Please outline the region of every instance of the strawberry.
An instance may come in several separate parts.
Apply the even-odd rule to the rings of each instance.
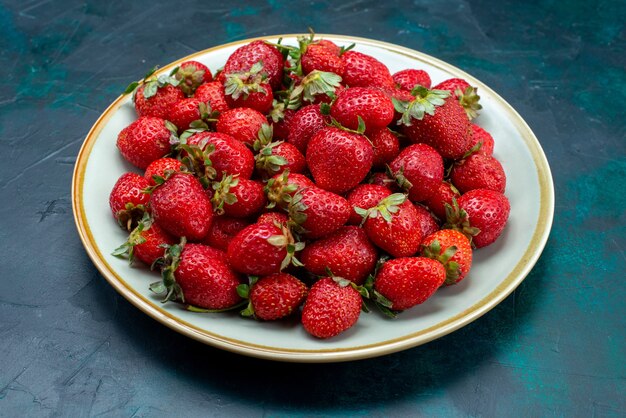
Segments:
[[[320,105],[309,105],[303,107],[296,112],[290,123],[290,129],[287,141],[297,147],[302,153],[306,152],[309,140],[319,131],[326,127],[327,117],[321,114]]]
[[[186,237],[192,241],[202,240],[209,231],[213,217],[213,210],[210,200],[206,195],[200,181],[190,174],[180,173],[175,173],[162,184],[153,190],[151,200],[152,213],[156,222],[166,231],[176,237]]]
[[[449,91],[453,97],[457,99],[466,113],[468,119],[472,120],[478,116],[478,111],[483,108],[479,103],[480,98],[477,94],[477,88],[473,87],[465,80],[458,78],[453,78],[445,80],[434,87],[434,89]]]
[[[150,199],[150,194],[143,192],[149,185],[148,181],[141,176],[135,173],[128,172],[123,174],[116,182],[109,196],[109,205],[113,215],[121,227],[130,231],[136,226],[138,221],[143,217]]]
[[[216,127],[217,132],[227,134],[244,143],[252,146],[263,124],[267,123],[265,116],[256,110],[249,108],[236,108],[225,111],[219,115]]]
[[[364,123],[366,128],[370,131],[386,127],[392,121],[394,114],[394,106],[392,101],[388,98],[386,94],[375,88],[353,87],[348,89],[344,89],[337,97],[335,101],[331,106],[331,114],[341,125],[354,130],[358,128],[359,124],[359,116]]]
[[[321,276],[325,275],[329,269],[333,274],[344,278],[358,284],[362,284],[365,279],[375,268],[377,257],[377,250],[367,237],[366,233],[360,228],[356,226],[344,226],[331,234],[308,245],[302,252],[301,260],[309,272]]]
[[[499,161],[491,156],[479,154],[473,154],[454,165],[451,171],[450,178],[452,182],[458,189],[462,193],[475,189],[488,189],[504,193],[506,185],[506,176],[503,168]]]
[[[291,121],[295,115],[296,111],[292,109],[285,109],[282,113],[275,118],[273,117],[269,117],[273,132],[273,138],[286,141],[288,137],[289,133],[291,129],[290,125]]]
[[[334,232],[346,223],[350,215],[350,206],[344,198],[336,194],[317,187],[310,187],[299,190],[293,197],[289,203],[288,212],[289,210],[290,221],[294,223],[297,231],[306,235],[307,238],[314,239],[320,238]]]
[[[215,216],[210,229],[203,241],[204,244],[223,251],[226,251],[230,242],[234,236],[250,224],[248,221],[241,219],[224,216]]]
[[[332,127],[327,127],[318,132],[310,141],[306,153],[306,160],[308,167],[317,186],[323,189],[336,193],[344,193],[351,189],[363,180],[371,168],[373,157],[373,148],[364,136]]]
[[[444,228],[456,229],[472,237],[472,244],[477,248],[485,247],[493,243],[500,236],[507,222],[510,211],[510,204],[507,198],[501,193],[492,190],[484,189],[474,189],[464,194],[456,201],[458,204],[451,207],[449,211],[447,222]]]
[[[397,136],[393,134],[390,130],[385,128],[375,130],[367,135],[372,143],[374,152],[373,163],[373,168],[383,168],[397,157],[400,152],[400,145]]]
[[[242,316],[252,316],[257,319],[267,321],[280,319],[289,316],[301,305],[305,298],[307,293],[307,288],[305,284],[292,275],[285,273],[276,273],[257,279],[251,279],[250,284],[241,284],[238,288],[239,295],[245,299],[249,299],[249,303],[246,309],[240,312]]]
[[[289,96],[290,104],[292,107],[299,103],[309,104],[330,103],[345,89],[341,84],[341,77],[335,73],[313,70],[300,80]]]
[[[302,173],[306,168],[306,163],[305,158],[293,144],[281,141],[272,141],[273,137],[273,129],[269,124],[263,124],[258,134],[258,138],[253,145],[253,149],[257,152],[255,159],[257,171],[265,178],[273,176],[287,170],[293,173]]]
[[[230,108],[244,107],[254,109],[263,114],[268,113],[272,107],[273,95],[271,87],[268,83],[267,74],[264,70],[262,62],[258,62],[245,72],[238,72],[230,73],[225,76],[224,88],[226,101]]]
[[[360,184],[353,188],[347,196],[347,200],[352,208],[348,224],[355,225],[361,224],[362,220],[362,216],[355,211],[355,208],[361,208],[368,209],[377,206],[380,201],[392,193],[387,187],[373,184]]]
[[[304,243],[296,242],[288,228],[266,223],[257,223],[248,226],[239,232],[230,242],[227,252],[228,261],[235,270],[245,274],[258,275],[267,275],[280,272],[290,264],[301,266],[300,262],[295,257],[295,253],[304,249]]]
[[[375,276],[374,289],[390,303],[387,307],[393,311],[402,311],[422,303],[434,294],[446,279],[446,268],[438,261],[423,257],[403,257],[390,260],[384,263]]]
[[[475,153],[491,156],[493,155],[494,147],[494,140],[492,136],[485,130],[481,127],[477,125],[472,123],[470,125],[472,142],[471,140],[471,148],[479,147],[478,148]]]
[[[224,175],[221,181],[213,184],[214,193],[212,198],[212,202],[216,213],[238,218],[243,218],[251,216],[260,212],[267,203],[262,184],[252,180],[238,178],[238,176],[228,175]]]
[[[195,311],[212,310],[225,310],[233,307],[241,301],[236,289],[241,282],[240,276],[233,271],[225,261],[225,255],[222,251],[200,244],[186,244],[184,237],[180,243],[169,247],[160,263],[162,267],[162,281],[154,283],[149,288],[157,294],[165,294],[163,302],[170,300],[178,300],[187,305],[189,310]]]
[[[205,156],[209,158],[212,167],[216,173],[216,178],[220,181],[223,172],[233,175],[237,175],[242,179],[250,179],[254,170],[254,157],[252,152],[241,142],[229,135],[216,132],[200,132],[193,135],[187,139],[187,144],[197,146],[204,151]],[[203,164],[205,159],[203,156],[196,164]],[[201,172],[204,169],[200,168]]]
[[[229,109],[226,99],[223,86],[220,82],[215,81],[202,84],[196,89],[193,97],[203,103],[207,103],[213,111],[222,113]]]
[[[257,219],[256,223],[267,223],[281,225],[287,225],[288,221],[288,217],[285,213],[279,212],[267,212],[260,215]]]
[[[445,181],[441,182],[432,196],[423,202],[439,219],[445,221],[446,219],[446,204],[451,206],[454,198],[460,197],[459,191],[449,182]]]
[[[393,160],[389,166],[391,172],[396,179],[401,188],[408,191],[409,199],[414,202],[418,202],[426,200],[434,194],[436,189],[443,179],[444,169],[443,160],[437,151],[431,147],[425,144],[412,144],[402,150],[398,156]]]
[[[435,259],[443,264],[446,270],[446,276],[445,285],[451,285],[457,283],[467,276],[472,264],[472,249],[469,239],[463,234],[458,231],[449,229],[443,229],[428,235],[422,242],[422,250],[421,252],[424,257]]]
[[[369,55],[354,51],[347,51],[342,56],[345,68],[343,75],[343,81],[351,87],[369,87],[394,88],[394,82],[388,68],[382,63],[375,58]]]
[[[384,198],[375,206],[369,209],[355,208],[356,212],[363,216],[363,223],[365,231],[372,242],[380,248],[395,257],[406,257],[415,254],[419,248],[422,236],[417,211],[405,194],[396,193]]]
[[[198,99],[194,98],[186,98],[176,102],[170,107],[167,119],[171,122],[178,128],[178,132],[181,133],[189,128],[193,121],[200,121],[205,118],[208,117],[206,105]]]
[[[151,217],[146,213],[137,226],[130,234],[126,242],[113,251],[112,255],[128,258],[130,264],[136,258],[150,267],[156,260],[164,255],[164,246],[174,244],[175,240],[155,223]]]
[[[309,45],[308,45],[305,51],[302,55],[301,60],[302,70],[305,75],[310,73],[315,70],[326,72],[330,72],[341,76],[344,71],[345,65],[342,59],[336,51],[323,44],[314,43]]]
[[[169,153],[171,148],[170,141],[171,134],[176,134],[176,127],[163,119],[157,117],[148,116],[141,117],[122,130],[119,134],[117,140],[117,147],[124,158],[130,163],[143,170],[153,161],[162,157]]]
[[[269,180],[264,189],[266,193],[269,203],[268,208],[272,208],[277,205],[280,207],[286,208],[295,193],[300,189],[315,186],[313,182],[307,177],[301,174],[295,173],[291,173],[287,170],[282,173],[274,176]]]
[[[381,172],[373,172],[367,180],[367,184],[378,185],[382,186],[393,192],[399,192],[400,190],[396,181],[390,178],[387,173]]]
[[[185,98],[185,94],[175,86],[170,84],[166,84],[157,88],[156,85],[150,83],[139,86],[135,92],[134,97],[134,103],[136,112],[139,117],[150,116],[165,119],[168,117],[170,107],[180,100]]]
[[[211,72],[208,67],[203,64],[196,61],[185,61],[178,67],[174,71],[173,77],[177,80],[179,80],[178,88],[182,90],[187,96],[193,95],[197,88],[204,83],[210,83],[213,79]]]
[[[362,301],[360,293],[350,285],[350,280],[335,280],[327,276],[319,280],[311,287],[302,311],[302,324],[308,333],[318,338],[329,338],[338,335],[355,325],[360,315]]]
[[[450,96],[448,91],[440,90],[429,90],[418,85],[412,92],[415,96],[414,100],[410,102],[395,101],[396,110],[403,114],[400,123],[404,125],[402,130],[411,142],[428,144],[438,151],[443,158],[454,159],[460,159],[470,147],[471,139],[469,128],[470,123],[462,107],[456,99]]]
[[[259,62],[262,62],[264,70],[267,76],[272,89],[277,89],[281,86],[283,71],[283,57],[276,47],[268,44],[261,40],[257,40],[241,47],[234,51],[229,57],[224,66],[223,73],[226,76],[232,73],[250,71],[253,65]]]
[[[430,90],[431,84],[431,79],[429,75],[426,71],[422,70],[414,69],[406,69],[395,73],[392,76],[393,81],[398,87],[402,89],[410,92],[416,85],[420,85]]]
[[[174,158],[165,157],[155,160],[149,164],[144,173],[144,177],[148,182],[150,187],[156,185],[155,178],[156,177],[166,178],[167,172],[181,172],[183,164],[178,160]]]
[[[322,46],[330,51],[335,55],[340,56],[346,49],[342,48],[337,45],[332,41],[325,39],[321,39],[315,42],[316,45]]]
[[[417,212],[422,237],[425,237],[439,230],[441,228],[437,222],[433,217],[433,216],[426,208],[419,204],[414,204],[415,208]]]

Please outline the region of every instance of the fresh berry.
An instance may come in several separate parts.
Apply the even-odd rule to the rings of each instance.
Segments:
[[[229,109],[226,99],[223,86],[220,82],[214,81],[209,83],[204,83],[197,88],[193,97],[201,102],[208,103],[212,111],[215,111],[221,113]]]
[[[289,204],[290,221],[294,223],[297,231],[304,234],[310,239],[316,239],[330,234],[338,229],[346,223],[350,215],[350,205],[344,198],[336,194],[317,187],[308,187],[300,190],[294,195]]]
[[[145,84],[138,87],[134,95],[135,108],[136,112],[139,117],[146,116],[150,116],[165,119],[168,117],[170,109],[172,105],[185,97],[184,92],[172,84],[167,84],[162,87],[153,87],[157,90],[152,93],[150,86]]]
[[[281,53],[275,47],[264,42],[265,41],[258,40],[245,45],[234,51],[229,57],[224,66],[223,73],[226,76],[232,73],[250,71],[253,65],[262,61],[263,68],[268,77],[269,82],[273,89],[279,88],[282,82],[283,68],[283,58]]]
[[[412,144],[402,150],[398,156],[393,160],[389,166],[400,187],[408,191],[409,199],[414,202],[419,202],[427,199],[432,196],[443,179],[444,169],[442,158],[436,150],[425,144]]]
[[[306,246],[301,255],[301,260],[307,270],[315,275],[324,276],[329,269],[334,275],[339,276],[358,284],[362,284],[367,276],[374,270],[377,258],[377,250],[369,240],[366,233],[360,228],[356,226],[344,226],[333,233]]]
[[[150,201],[150,195],[143,191],[150,186],[148,181],[143,177],[135,173],[129,172],[123,174],[116,182],[109,196],[109,205],[113,215],[121,227],[131,231],[142,217],[147,209],[148,202]]]
[[[345,280],[340,284],[328,276],[319,280],[311,287],[302,311],[302,324],[308,333],[318,338],[329,338],[338,335],[355,325],[360,315],[362,300],[360,293],[350,285],[349,281]]]
[[[471,144],[471,148],[479,147],[475,153],[492,156],[494,149],[494,140],[491,134],[478,125],[472,123],[470,126],[472,139]],[[480,146],[478,147],[478,143]]]
[[[354,51],[347,51],[342,56],[345,68],[343,75],[343,81],[351,87],[369,87],[394,88],[394,81],[387,67],[375,58],[369,55]]]
[[[306,153],[308,142],[316,133],[326,127],[326,117],[322,115],[319,105],[308,105],[299,109],[293,117],[290,123],[290,129],[287,141],[297,147],[302,153]]]
[[[392,76],[394,82],[398,87],[402,89],[410,92],[416,85],[420,85],[428,89],[431,87],[431,79],[429,75],[426,71],[422,70],[414,69],[407,69],[394,73]]]
[[[281,225],[287,225],[288,221],[288,217],[285,213],[279,212],[267,212],[260,215],[257,219],[256,223],[267,223]]]
[[[394,115],[394,106],[392,101],[382,91],[373,88],[353,87],[342,91],[334,102],[331,107],[331,115],[342,125],[350,129],[356,130],[359,125],[359,116],[364,123],[366,128],[371,131],[383,128],[390,124]]]
[[[315,184],[307,177],[301,174],[295,173],[291,173],[287,170],[282,173],[274,176],[268,181],[265,187],[265,191],[269,202],[268,208],[272,208],[278,205],[279,207],[286,208],[297,191],[301,189],[315,186]]]
[[[368,138],[372,143],[374,152],[373,165],[374,168],[383,168],[394,160],[400,152],[400,146],[398,138],[388,128],[381,128],[367,134]]]
[[[302,173],[306,168],[306,163],[305,158],[299,150],[292,144],[281,141],[273,141],[273,130],[270,125],[264,124],[260,130],[258,135],[258,139],[253,143],[253,148],[256,153],[255,160],[257,170],[265,179],[288,170],[292,173]]]
[[[256,110],[248,108],[234,108],[226,111],[220,114],[216,126],[217,132],[227,134],[244,143],[252,146],[257,137],[259,131],[263,124],[267,123],[265,116]]]
[[[446,271],[443,265],[438,261],[423,257],[403,257],[390,260],[384,263],[377,273],[373,288],[392,304],[387,307],[393,311],[402,311],[424,302],[433,295],[446,279]]]
[[[373,147],[364,136],[332,127],[327,127],[318,132],[310,141],[307,148],[306,157],[308,167],[317,186],[323,189],[336,193],[345,193],[361,182],[365,177],[371,168],[373,159]]]
[[[452,206],[454,198],[458,199],[460,195],[459,191],[449,182],[444,181],[441,182],[432,196],[423,202],[440,220],[445,221],[446,219],[446,204]]]
[[[305,299],[307,292],[307,288],[305,284],[292,275],[285,273],[276,273],[263,277],[257,280],[253,278],[250,285],[244,284],[239,286],[238,291],[241,296],[249,299],[249,304],[247,308],[241,312],[242,316],[253,316],[257,319],[267,321],[280,319],[288,316],[295,312]]]
[[[457,283],[466,277],[471,268],[472,262],[472,249],[469,239],[463,234],[458,231],[449,229],[443,229],[435,232],[426,236],[422,242],[422,256],[432,258],[442,263],[446,269],[446,276],[445,285],[451,285]]]
[[[434,89],[445,90],[449,91],[459,102],[465,111],[468,119],[472,120],[478,116],[478,111],[483,108],[479,103],[480,98],[477,94],[477,89],[464,80],[459,78],[453,78],[451,79],[445,80],[434,87]]]
[[[230,217],[245,218],[254,215],[260,212],[267,203],[266,197],[261,183],[252,180],[239,178],[232,175],[225,175],[220,182],[213,183],[214,193],[212,199],[215,212],[219,214],[223,213]]]
[[[441,228],[437,222],[433,217],[433,216],[426,208],[419,204],[414,204],[417,213],[422,237],[425,237],[439,230]]]
[[[340,76],[343,75],[345,66],[341,57],[334,51],[323,44],[315,44],[315,43],[307,46],[306,50],[301,58],[301,63],[303,72],[305,75],[315,70],[334,73]]]
[[[168,172],[180,172],[182,169],[182,163],[178,160],[174,158],[165,157],[155,160],[149,164],[144,173],[144,177],[148,182],[150,186],[156,186],[155,177],[165,178]]]
[[[158,226],[148,214],[146,213],[135,229],[131,232],[127,241],[115,250],[112,254],[119,257],[126,257],[131,264],[135,258],[147,265],[150,266],[159,258],[164,256],[164,247],[167,245],[173,245],[176,240]]]
[[[193,121],[201,121],[206,115],[202,113],[201,106],[202,102],[198,99],[194,98],[185,98],[173,104],[170,108],[167,119],[171,122],[178,128],[178,132],[181,133],[189,128]]]
[[[292,109],[285,109],[276,118],[272,117],[268,118],[270,120],[273,132],[273,138],[286,141],[291,130],[291,121],[295,115],[296,111]]]
[[[129,162],[139,168],[145,170],[148,165],[155,160],[160,158],[169,153],[171,149],[170,140],[171,135],[176,133],[176,128],[159,117],[146,116],[138,119],[122,130],[119,134],[117,140],[117,146],[122,156]]]
[[[254,170],[254,157],[252,152],[241,142],[229,135],[217,132],[200,132],[195,134],[187,139],[187,144],[199,146],[207,154],[212,166],[215,171],[218,180],[222,178],[222,174],[225,172],[232,175],[237,175],[243,179],[250,179]],[[196,163],[204,164],[204,156],[201,161]],[[213,150],[208,153],[209,147]]]
[[[451,181],[458,189],[462,193],[475,189],[488,189],[504,193],[506,185],[506,176],[503,168],[499,161],[491,156],[479,154],[473,154],[453,166],[450,176]]]
[[[250,224],[249,222],[243,219],[229,217],[227,216],[215,216],[210,229],[203,241],[203,243],[219,250],[226,251],[231,240],[242,230]]]
[[[262,62],[258,62],[245,72],[236,72],[225,75],[224,89],[226,101],[230,108],[246,107],[254,109],[263,114],[268,113],[272,107],[272,103],[274,98],[271,87],[268,83],[267,74],[264,70]]]
[[[155,188],[152,194],[151,201],[152,214],[160,226],[175,237],[185,237],[191,241],[202,240],[209,231],[213,217],[213,209],[210,201],[205,193],[200,181],[190,174],[180,173],[175,173],[161,185]]]
[[[355,207],[367,209],[377,206],[380,201],[392,193],[387,187],[373,184],[360,184],[351,190],[347,197],[348,202],[352,208],[348,224],[355,225],[360,225],[364,219],[355,211]]]
[[[182,90],[187,96],[193,95],[197,88],[204,83],[208,83],[213,80],[211,72],[209,68],[203,64],[196,61],[186,61],[180,65],[174,74],[175,79],[179,80],[178,88]]]

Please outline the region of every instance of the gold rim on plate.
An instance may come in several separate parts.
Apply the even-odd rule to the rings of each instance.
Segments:
[[[511,272],[495,289],[469,308],[441,322],[417,332],[371,344],[351,347],[313,350],[307,349],[291,349],[253,344],[245,341],[229,338],[213,333],[189,323],[157,306],[133,288],[107,263],[94,239],[85,214],[83,188],[86,167],[96,140],[104,126],[127,98],[123,96],[118,97],[101,115],[90,130],[79,152],[74,170],[72,184],[72,203],[75,222],[82,242],[93,263],[108,282],[124,297],[135,306],[161,323],[182,334],[204,343],[229,351],[258,358],[294,362],[334,362],[360,359],[384,355],[417,346],[448,334],[482,316],[509,295],[525,278],[537,261],[545,245],[552,225],[554,206],[554,189],[549,165],[538,140],[521,116],[500,96],[486,85],[467,73],[443,61],[417,51],[389,43],[363,38],[319,33],[318,37],[345,42],[353,42],[379,48],[423,62],[467,81],[492,95],[498,105],[505,109],[528,149],[537,168],[540,196],[538,221],[528,247]],[[189,55],[161,68],[157,73],[164,73],[183,62],[214,51],[245,44],[259,39],[294,38],[304,34],[286,34],[247,39],[218,46]]]

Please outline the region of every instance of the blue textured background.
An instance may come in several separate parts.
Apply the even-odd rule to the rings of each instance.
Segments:
[[[248,2],[60,1],[4,1],[0,2],[0,191],[0,243],[2,250],[0,305],[0,416],[326,416],[586,416],[603,417],[626,416],[626,273],[626,135],[625,120],[626,74],[625,1],[497,1],[399,1],[299,2],[291,1]],[[70,184],[75,157],[90,126],[131,80],[136,79],[155,63],[165,64],[197,50],[248,37],[305,31],[309,25],[319,32],[371,37],[416,49],[454,64],[493,87],[520,112],[539,138],[552,166],[557,198],[554,228],[546,249],[532,273],[510,297],[479,320],[450,335],[423,346],[381,358],[341,364],[315,365],[281,364],[237,356],[192,341],[155,322],[122,299],[96,271],[80,244],[72,219]]]

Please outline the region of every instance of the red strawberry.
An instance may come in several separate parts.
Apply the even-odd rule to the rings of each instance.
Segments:
[[[471,140],[471,148],[477,147],[480,142],[480,146],[476,152],[477,154],[481,154],[491,156],[493,155],[494,147],[494,140],[492,136],[485,130],[479,126],[472,123],[470,125],[472,142]]]
[[[213,78],[211,72],[208,67],[203,64],[196,61],[186,61],[180,65],[174,74],[175,79],[179,80],[178,88],[182,90],[187,96],[191,96],[198,87],[202,84],[211,82]]]
[[[306,157],[308,167],[317,186],[323,189],[337,193],[343,193],[351,189],[363,180],[371,168],[373,157],[373,148],[364,136],[349,132],[333,127],[327,127],[318,132],[310,141],[307,148]]]
[[[370,87],[393,88],[394,82],[388,68],[382,63],[372,56],[351,50],[344,53],[342,57],[345,67],[343,75],[343,81],[351,87]]]
[[[430,212],[425,208],[419,204],[414,204],[415,208],[417,212],[422,237],[425,237],[439,230],[440,229],[439,225]]]
[[[434,89],[449,91],[453,97],[457,98],[457,99],[465,111],[467,116],[470,120],[476,118],[478,115],[478,110],[482,109],[482,107],[479,103],[480,98],[477,94],[477,88],[473,87],[465,80],[458,78],[453,78],[451,79],[445,80],[434,87]]]
[[[306,168],[306,163],[305,158],[296,147],[292,144],[281,141],[272,141],[273,137],[273,128],[269,125],[264,123],[258,134],[258,139],[253,143],[253,148],[257,153],[255,157],[257,171],[261,173],[263,178],[271,177],[288,169],[291,173],[298,173],[303,172]]]
[[[150,200],[150,195],[143,192],[149,185],[148,181],[138,174],[129,172],[122,175],[115,184],[109,196],[109,205],[114,217],[120,226],[130,231],[136,226],[138,221],[142,218],[147,208],[148,203]]]
[[[503,168],[499,161],[493,157],[480,154],[473,154],[453,166],[450,176],[451,181],[458,189],[462,193],[475,189],[488,189],[504,193],[506,185],[506,176]]]
[[[198,120],[202,120],[204,115],[202,114],[200,106],[202,102],[195,98],[185,98],[175,103],[170,107],[168,117],[167,119],[177,127],[179,133],[189,129],[191,123]]]
[[[226,102],[227,102],[230,108],[244,107],[254,109],[263,114],[268,113],[272,107],[273,97],[271,86],[268,84],[267,75],[263,68],[262,62],[258,62],[251,67],[249,71],[243,72],[237,72],[226,74],[224,84]]]
[[[262,184],[252,180],[238,178],[237,176],[227,175],[219,182],[213,184],[214,193],[212,200],[216,213],[220,214],[223,213],[230,217],[243,218],[251,216],[260,212],[267,203]]]
[[[423,257],[403,257],[390,260],[384,263],[377,273],[374,284],[374,289],[391,303],[388,308],[394,311],[402,311],[422,303],[434,294],[439,287],[443,284],[446,278],[446,271],[443,265],[438,261]]]
[[[344,198],[336,194],[317,187],[308,187],[300,190],[294,195],[289,204],[289,208],[290,220],[297,225],[297,229],[311,239],[316,239],[327,235],[337,230],[346,223],[350,215],[350,206]]]
[[[328,277],[319,280],[311,287],[302,311],[302,324],[308,333],[318,338],[329,338],[337,335],[352,327],[357,321],[361,312],[362,301],[360,293],[350,285],[350,281],[344,280],[340,283]]]
[[[230,242],[234,236],[250,224],[248,221],[242,219],[227,217],[229,216],[215,216],[208,233],[204,239],[203,243],[219,250],[226,251]]]
[[[166,157],[155,160],[151,163],[147,167],[144,174],[144,178],[148,181],[150,186],[156,185],[154,178],[157,177],[165,178],[167,174],[166,172],[180,172],[181,170],[182,164],[178,159]]]
[[[316,45],[319,45],[324,47],[329,50],[335,55],[339,56],[342,52],[342,48],[338,46],[333,42],[329,40],[325,39],[319,39],[321,40],[315,42]]]
[[[276,117],[269,118],[270,120],[273,132],[273,139],[287,140],[290,130],[290,125],[291,121],[295,115],[296,111],[291,109],[282,110],[282,114]]]
[[[430,198],[423,202],[439,219],[445,221],[446,219],[446,209],[445,205],[447,204],[451,206],[453,203],[453,198],[461,197],[459,191],[450,183],[445,181],[440,183],[435,192]]]
[[[378,205],[368,209],[360,208],[354,209],[365,218],[364,228],[371,241],[379,247],[395,257],[406,257],[415,254],[419,248],[422,236],[418,215],[414,205],[410,202],[404,194],[395,193],[381,200]]]
[[[428,144],[438,151],[443,158],[454,159],[460,159],[470,147],[471,139],[469,128],[470,123],[462,107],[454,97],[450,97],[448,91],[438,90],[431,90],[418,86],[413,91],[415,98],[412,102],[402,102],[396,101],[396,110],[403,114],[401,121],[403,125],[403,132],[411,142]]]
[[[301,58],[301,63],[303,72],[305,75],[315,70],[334,73],[340,76],[343,75],[345,66],[341,57],[331,49],[324,45],[316,44],[315,43],[307,46],[306,50]]]
[[[331,103],[345,88],[341,84],[341,77],[334,73],[314,70],[301,79],[291,94],[291,100],[296,102],[299,98],[305,104]]]
[[[361,208],[368,209],[377,206],[380,201],[392,193],[387,187],[373,184],[359,184],[348,194],[347,199],[352,208],[348,224],[355,225],[361,224],[363,220],[362,216],[357,213],[354,208]]]
[[[209,146],[214,150],[207,155],[212,164],[212,168],[216,171],[217,180],[221,179],[223,172],[234,175],[238,175],[242,179],[247,179],[251,178],[254,168],[254,157],[252,152],[241,142],[229,135],[216,132],[200,132],[195,134],[187,139],[187,144],[199,146],[206,153]],[[204,158],[197,162],[203,164]]]
[[[403,149],[398,156],[393,160],[389,166],[391,171],[396,178],[400,187],[408,191],[410,200],[414,202],[419,202],[427,199],[432,196],[443,179],[444,169],[443,160],[437,151],[431,147],[425,144],[413,144]]]
[[[273,89],[279,88],[282,82],[283,68],[283,57],[276,47],[268,44],[261,40],[257,40],[250,43],[239,48],[232,53],[224,66],[223,73],[225,76],[232,73],[249,71],[255,63],[262,62],[264,70],[267,74],[270,83]]]
[[[301,255],[301,260],[309,272],[321,276],[326,275],[329,269],[335,275],[339,276],[358,284],[362,284],[365,279],[375,268],[377,257],[377,250],[367,237],[366,233],[360,228],[356,226],[344,226],[333,233],[306,246]]]
[[[219,115],[216,127],[217,132],[227,134],[242,142],[252,146],[263,124],[267,123],[265,116],[256,110],[248,108],[236,108],[225,111]]]
[[[265,187],[265,191],[267,195],[269,202],[268,208],[272,208],[277,205],[280,207],[286,208],[294,194],[300,189],[315,186],[313,182],[307,177],[301,174],[295,173],[291,173],[287,170],[282,173],[277,175],[276,175],[270,179]]]
[[[394,106],[392,101],[388,98],[386,94],[376,88],[352,87],[341,92],[331,107],[331,115],[342,125],[350,129],[356,130],[359,125],[359,116],[363,121],[367,129],[371,131],[385,127],[392,122],[394,114]]]
[[[367,134],[368,137],[372,143],[374,152],[373,167],[376,168],[383,168],[397,157],[400,152],[400,145],[397,137],[387,128],[382,128]]]
[[[279,227],[273,224],[265,223],[257,223],[249,226],[240,231],[230,242],[227,253],[229,263],[235,270],[245,274],[256,275],[267,275],[279,272],[290,264],[302,265],[293,255],[304,248],[304,243],[295,242],[289,230],[285,227]]]
[[[288,221],[288,217],[285,213],[277,212],[266,212],[259,216],[256,223],[266,223],[282,225],[287,225]]]
[[[423,70],[413,69],[407,69],[394,73],[392,76],[394,82],[398,87],[402,89],[410,92],[416,85],[420,85],[428,89],[431,87],[431,79],[427,72]]]
[[[241,312],[242,316],[253,316],[257,319],[262,320],[276,320],[289,316],[301,305],[305,298],[307,293],[307,288],[305,284],[292,275],[285,273],[276,273],[271,275],[263,277],[259,280],[253,279],[250,285],[244,284],[240,285],[238,289],[240,295],[245,298],[249,298],[249,304],[247,308]]]
[[[434,259],[442,263],[446,269],[446,276],[445,285],[455,284],[465,278],[470,270],[472,263],[472,249],[469,239],[463,234],[455,230],[447,229],[443,229],[428,235],[422,242],[422,256]]]
[[[154,283],[150,286],[151,290],[158,294],[165,294],[164,302],[168,300],[179,300],[184,303],[192,306],[192,310],[202,309],[219,310],[231,308],[241,301],[236,289],[240,282],[240,276],[231,270],[225,261],[225,255],[222,251],[200,244],[186,244],[184,238],[179,245],[174,245],[167,249],[163,263],[162,274],[162,281]]]
[[[125,159],[132,164],[141,169],[145,169],[151,162],[164,156],[169,153],[171,148],[170,141],[170,137],[172,133],[176,133],[176,128],[162,119],[155,117],[148,116],[146,117],[141,117],[122,130],[119,134],[117,140],[117,146],[120,152]]]
[[[115,250],[112,254],[116,256],[120,256],[128,258],[131,264],[136,258],[147,265],[150,266],[159,258],[164,256],[164,245],[173,245],[176,240],[158,226],[146,213],[135,229],[131,232],[127,241]]]
[[[222,113],[229,109],[226,99],[223,86],[220,82],[214,81],[209,83],[204,83],[197,88],[193,97],[204,103],[208,103],[212,111],[214,111]]]
[[[375,172],[370,175],[367,181],[368,184],[378,185],[382,186],[386,188],[392,192],[399,192],[400,190],[395,180],[390,178],[387,173],[381,172]]]
[[[206,195],[200,182],[193,175],[181,173],[175,173],[161,185],[152,192],[151,202],[152,214],[161,227],[169,233],[177,237],[185,237],[191,241],[202,240],[209,231],[213,217],[213,210],[210,200]]]
[[[185,97],[183,91],[171,84],[167,84],[157,88],[155,81],[150,83],[139,86],[135,92],[134,97],[135,110],[139,117],[145,116],[149,116],[165,119],[169,116],[169,110],[172,105]]]
[[[498,192],[486,189],[476,189],[463,194],[458,200],[458,207],[453,206],[447,224],[443,227],[459,230],[471,236],[473,245],[477,248],[485,247],[493,243],[500,236],[507,222],[510,211],[510,205],[508,199],[502,194]]]
[[[302,153],[306,152],[309,140],[319,131],[326,127],[326,117],[322,115],[319,105],[308,105],[299,109],[293,117],[290,123],[290,129],[287,141],[297,147]]]

